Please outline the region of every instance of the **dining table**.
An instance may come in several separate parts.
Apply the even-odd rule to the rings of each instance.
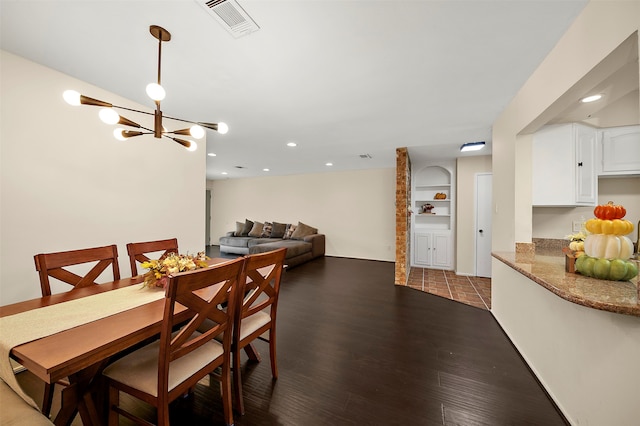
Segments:
[[[164,312],[164,289],[143,287],[144,276],[136,276],[47,296],[0,307],[0,346],[8,346],[4,350],[10,357],[46,383],[55,383],[67,377],[69,384],[61,389],[61,407],[54,420],[55,425],[69,425],[79,412],[83,425],[96,425],[104,423],[103,394],[99,380],[102,370],[110,360],[159,336]],[[11,368],[10,360],[4,355],[0,361],[0,377],[33,406],[33,400],[21,391]],[[176,306],[176,313],[179,321],[189,319],[190,314],[186,308]],[[253,347],[246,351],[251,359],[260,360],[257,351]],[[213,266],[230,260],[221,258],[210,258],[208,263]],[[11,344],[11,334],[17,335],[16,345]]]

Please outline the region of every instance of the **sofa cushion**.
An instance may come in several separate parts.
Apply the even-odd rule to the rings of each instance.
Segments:
[[[296,225],[294,224],[287,224],[285,234],[283,237],[283,239],[291,239],[291,235],[292,235],[296,228]]]
[[[273,225],[271,233],[271,238],[283,238],[285,234],[286,228],[286,224],[279,223],[277,222],[273,222]]]
[[[254,224],[254,222],[249,220],[250,219],[246,219],[245,222],[242,232],[242,236],[248,236],[248,235],[252,228]]]
[[[236,228],[234,232],[233,233],[234,236],[238,237],[242,236],[242,232],[244,228],[244,222],[236,222]]]
[[[250,254],[269,252],[283,247],[287,249],[286,255],[286,259],[292,258],[306,253],[310,253],[312,249],[312,243],[296,240],[281,240],[280,240],[263,243],[250,246],[249,251]]]
[[[263,229],[263,223],[257,222],[258,221],[254,222],[253,226],[251,230],[248,234],[248,236],[253,237],[259,238],[261,236]]]
[[[295,231],[291,234],[291,239],[300,240],[309,235],[317,234],[318,232],[317,228],[314,228],[305,224],[299,221],[296,227]]]
[[[263,228],[263,230],[260,236],[262,238],[268,238],[271,236],[272,230],[272,223],[270,222],[265,222]]]
[[[249,242],[255,238],[247,236],[245,237],[240,237],[232,236],[230,237],[220,237],[219,241],[220,245],[228,246],[233,247],[242,247],[247,248]]]

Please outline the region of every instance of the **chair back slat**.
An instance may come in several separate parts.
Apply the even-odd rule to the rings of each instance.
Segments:
[[[244,258],[238,259],[208,268],[200,269],[170,276],[165,298],[165,308],[160,340],[160,349],[158,375],[159,392],[168,382],[169,364],[210,342],[217,336],[222,335],[221,339],[225,354],[225,362],[230,362],[230,353],[233,321],[239,284],[243,272]],[[182,326],[177,333],[173,332],[178,324],[174,316],[176,303],[185,307],[194,315],[187,324]],[[202,333],[196,332],[199,326],[207,319],[215,324],[212,328]],[[227,310],[222,307],[223,302],[227,302]]]
[[[96,281],[110,265],[112,270],[113,280],[120,279],[117,249],[116,245],[108,246],[52,253],[38,254],[34,256],[35,267],[38,272],[43,296],[51,295],[51,290],[49,278],[50,277],[71,285],[76,288],[99,284]],[[82,276],[70,271],[64,268],[76,265],[93,263],[97,262],[88,273]]]
[[[170,253],[174,253],[178,254],[178,243],[176,238],[147,242],[127,243],[127,250],[130,262],[132,276],[138,275],[137,266],[138,263],[149,261],[151,259],[145,254],[157,252],[163,252],[160,257],[164,257]]]
[[[272,317],[275,315],[283,266],[286,253],[286,248],[274,251],[246,256],[245,277],[243,284],[243,294],[247,295],[244,299],[240,300],[237,315],[239,321],[265,309],[270,307]]]

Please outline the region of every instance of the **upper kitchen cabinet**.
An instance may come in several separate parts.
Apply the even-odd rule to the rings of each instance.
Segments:
[[[576,123],[546,126],[534,134],[532,149],[532,206],[595,206],[597,201],[596,149],[597,129]]]
[[[598,142],[598,175],[605,177],[627,176],[640,175],[640,126],[631,126],[617,127],[601,130]]]

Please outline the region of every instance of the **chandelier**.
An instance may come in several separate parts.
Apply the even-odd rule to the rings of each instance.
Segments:
[[[137,130],[129,130],[122,128],[115,128],[114,133],[115,138],[119,140],[125,140],[129,138],[147,134],[153,134],[155,138],[166,137],[178,143],[193,152],[198,146],[194,141],[177,138],[171,135],[190,136],[200,140],[205,134],[204,128],[210,129],[222,134],[228,133],[228,127],[224,122],[217,123],[195,122],[178,118],[165,116],[168,119],[193,124],[190,127],[169,132],[163,125],[163,114],[161,110],[160,102],[165,98],[166,93],[161,84],[161,64],[162,42],[170,41],[172,35],[161,26],[152,25],[149,30],[152,36],[158,40],[158,64],[157,83],[150,83],[146,88],[146,93],[156,103],[156,110],[152,113],[120,106],[85,96],[73,90],[68,90],[63,93],[63,97],[67,103],[74,106],[87,105],[103,107],[99,113],[100,120],[108,124],[118,124],[134,128]],[[118,114],[115,109],[130,111],[154,116],[154,122],[153,129],[145,127]]]

